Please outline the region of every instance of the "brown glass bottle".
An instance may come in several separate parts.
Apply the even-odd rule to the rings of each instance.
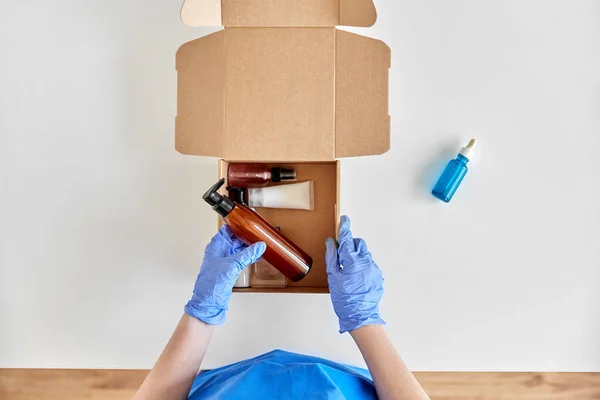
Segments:
[[[275,228],[257,213],[249,208],[220,195],[217,191],[224,183],[224,178],[217,183],[204,194],[203,199],[211,205],[213,209],[223,217],[224,222],[228,224],[235,235],[244,243],[248,245],[261,241],[267,245],[263,258],[285,275],[289,279],[295,282],[301,280],[309,272],[312,265],[312,258]]]
[[[229,164],[228,169],[227,181],[229,186],[242,188],[251,187],[256,187],[265,186],[271,182],[291,181],[296,180],[296,174],[294,170],[281,168],[268,168],[265,164],[244,163],[242,164]]]

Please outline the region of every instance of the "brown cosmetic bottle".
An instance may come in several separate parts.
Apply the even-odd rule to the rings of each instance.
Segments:
[[[275,168],[269,168],[263,164],[255,164],[251,163],[235,164],[231,163],[228,167],[227,180],[229,186],[245,188],[248,187],[258,187],[265,186],[272,182],[279,182],[292,181],[296,180],[296,174],[293,169]]]
[[[244,244],[249,245],[262,241],[267,245],[263,258],[286,276],[290,280],[295,282],[301,280],[309,272],[312,265],[312,258],[253,210],[224,196],[216,192],[224,183],[226,179],[221,179],[204,194],[203,198],[223,219],[230,227],[233,232]]]

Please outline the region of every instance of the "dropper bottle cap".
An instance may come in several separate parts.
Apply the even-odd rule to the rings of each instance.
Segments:
[[[215,184],[203,195],[203,199],[219,214],[223,217],[225,217],[232,211],[235,206],[234,202],[228,198],[223,196],[217,192],[225,183],[225,179],[223,177]]]
[[[475,147],[476,143],[476,139],[474,138],[470,140],[466,146],[461,148],[459,152],[459,154],[470,160],[472,156],[474,147]]]

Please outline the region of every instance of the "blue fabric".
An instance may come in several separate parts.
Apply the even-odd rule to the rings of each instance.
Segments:
[[[217,399],[258,399],[262,400],[279,399],[378,399],[370,373],[366,370],[341,364],[315,357],[297,354],[279,350],[275,350],[254,358],[216,369],[199,373],[194,381],[188,399],[200,400]]]

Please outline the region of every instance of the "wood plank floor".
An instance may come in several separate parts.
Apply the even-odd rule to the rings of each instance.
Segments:
[[[433,400],[542,400],[600,400],[600,373],[509,373],[423,372],[414,374]]]
[[[415,374],[433,400],[586,400],[600,400],[600,373],[485,373],[421,372]],[[147,374],[146,370],[53,370],[31,369],[0,369],[0,400],[31,400],[35,399],[64,400],[131,399],[137,389]]]

